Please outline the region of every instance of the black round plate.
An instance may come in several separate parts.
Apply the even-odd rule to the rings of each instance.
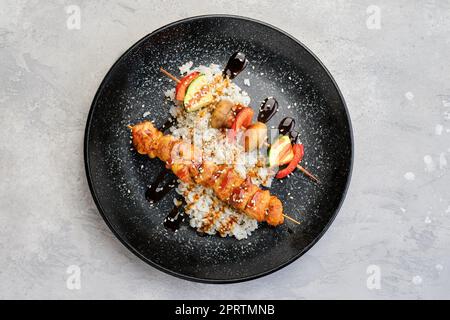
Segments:
[[[321,237],[333,220],[343,200],[349,181],[352,164],[352,131],[344,100],[335,82],[324,66],[303,44],[279,29],[255,20],[234,16],[213,15],[189,18],[167,25],[146,36],[124,53],[107,74],[96,94],[88,117],[85,135],[85,165],[90,188],[97,207],[108,225],[125,246],[146,262],[170,274],[194,281],[222,283],[248,280],[268,274],[285,266],[303,254]],[[159,127],[167,120],[169,106],[164,100],[164,91],[173,88],[174,84],[159,72],[160,65],[178,75],[178,66],[192,60],[195,65],[215,63],[225,65],[230,55],[236,51],[243,51],[251,62],[246,70],[235,79],[236,83],[248,92],[252,100],[251,105],[255,110],[266,96],[276,96],[281,109],[270,122],[269,126],[277,126],[280,120],[287,116],[295,117],[306,154],[302,164],[319,177],[322,183],[316,184],[298,172],[282,182],[274,182],[270,191],[283,200],[285,213],[301,221],[301,226],[287,221],[276,229],[263,224],[246,240],[213,236],[200,237],[186,222],[176,233],[164,228],[163,220],[173,206],[174,190],[153,207],[145,200],[145,189],[164,167],[159,160],[139,155],[132,149],[128,125],[150,118]],[[250,87],[243,84],[245,78],[250,79]]]

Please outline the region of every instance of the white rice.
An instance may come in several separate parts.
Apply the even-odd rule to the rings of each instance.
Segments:
[[[197,146],[201,146],[204,160],[212,161],[217,164],[231,164],[243,179],[251,172],[253,173],[252,182],[258,185],[270,186],[274,174],[266,167],[260,165],[267,162],[263,153],[256,151],[246,154],[242,145],[234,143],[230,143],[225,134],[220,130],[212,128],[209,126],[211,114],[207,108],[194,112],[186,112],[182,107],[172,106],[169,111],[171,115],[177,119],[176,124],[169,129],[174,137],[193,143]],[[189,218],[190,226],[201,232],[212,235],[218,233],[221,237],[234,236],[239,240],[247,238],[258,226],[257,220],[235,210],[217,198],[212,190],[199,185],[190,185],[179,181],[177,192],[183,196],[186,202],[185,211]],[[251,99],[246,92],[233,83],[229,83],[228,87],[222,89],[220,95],[213,87],[212,92],[216,101],[226,98],[237,104],[249,105]],[[191,70],[193,63],[189,62],[179,67],[182,74],[197,70],[203,74],[212,82],[221,71],[220,66],[213,64],[209,66],[200,66]],[[175,95],[174,91],[169,90],[164,94],[173,101]],[[238,133],[238,139],[242,133]]]
[[[179,67],[180,73],[183,74],[189,73],[192,71],[190,70],[193,65],[193,62],[191,61],[188,62]]]
[[[168,98],[173,101],[175,100],[175,88],[173,88],[164,92],[165,97]]]
[[[211,189],[203,187],[199,185],[191,185],[181,182],[176,191],[184,196],[186,202],[185,211],[189,218],[189,225],[199,231],[211,235],[218,233],[221,237],[232,236],[239,240],[247,238],[259,226],[256,220],[234,210],[221,201],[216,197]]]

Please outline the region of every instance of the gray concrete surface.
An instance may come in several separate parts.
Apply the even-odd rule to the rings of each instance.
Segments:
[[[448,162],[450,158],[450,1],[393,1],[381,0],[359,1],[142,1],[3,1],[0,6],[0,298],[107,298],[181,299],[186,298],[340,298],[387,299],[450,298],[450,179]],[[230,285],[204,285],[177,279],[155,270],[131,254],[111,233],[96,210],[85,179],[82,150],[85,121],[93,97],[103,77],[115,60],[133,43],[156,28],[181,18],[208,13],[239,14],[266,21],[292,34],[316,53],[333,74],[345,96],[353,123],[355,142],[355,160],[353,177],[347,198],[334,224],[321,240],[301,259],[275,274],[249,282]],[[80,29],[70,29],[74,24],[71,5],[77,5],[81,12]],[[78,267],[81,273],[79,290],[73,280]],[[381,23],[377,24],[377,10]]]

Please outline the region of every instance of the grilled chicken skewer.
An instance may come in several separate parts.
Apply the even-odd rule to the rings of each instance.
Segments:
[[[147,155],[151,158],[157,157],[165,163],[182,182],[193,184],[198,184],[213,189],[217,197],[231,206],[260,222],[265,221],[269,224],[275,226],[282,224],[285,217],[297,223],[297,221],[284,215],[282,203],[276,196],[272,196],[268,190],[263,190],[251,182],[250,178],[244,179],[231,167],[226,165],[217,165],[208,161],[202,161],[202,152],[191,144],[178,139],[170,135],[164,135],[148,120],[131,127],[133,143],[138,153]]]

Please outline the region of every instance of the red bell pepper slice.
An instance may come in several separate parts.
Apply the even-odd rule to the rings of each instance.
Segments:
[[[236,116],[231,128],[229,132],[229,139],[233,141],[236,135],[237,131],[238,130],[242,128],[246,128],[250,126],[251,125],[254,112],[250,107],[243,107],[238,113]]]
[[[304,149],[303,144],[294,144],[293,147],[294,156],[290,163],[289,163],[287,167],[281,170],[277,173],[276,178],[281,179],[285,178],[287,176],[294,171],[299,163],[302,159],[304,155]]]
[[[178,83],[176,87],[176,94],[175,96],[177,101],[183,101],[188,87],[194,79],[198,77],[200,74],[200,72],[195,71],[191,73],[182,78]]]

